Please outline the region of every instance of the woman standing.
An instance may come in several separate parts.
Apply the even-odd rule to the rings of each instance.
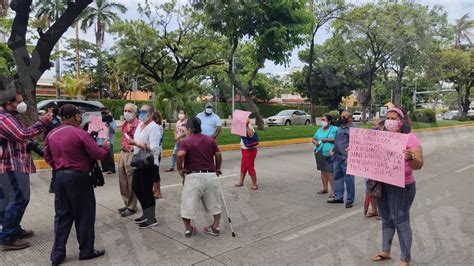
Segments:
[[[239,182],[234,186],[238,187],[242,187],[244,185],[244,181],[247,171],[251,178],[252,182],[251,189],[254,190],[258,190],[257,179],[256,173],[254,165],[257,153],[258,138],[257,140],[256,135],[254,130],[251,126],[249,120],[247,120],[247,137],[241,137],[241,149],[242,153],[241,168],[240,178]]]
[[[410,209],[415,197],[416,191],[415,180],[413,174],[413,170],[418,170],[422,168],[423,164],[423,154],[421,144],[415,134],[411,133],[411,121],[407,116],[405,111],[401,108],[393,107],[388,110],[385,125],[385,129],[392,132],[397,132],[409,135],[406,150],[404,150],[405,162],[405,188],[398,187],[393,185],[382,183],[382,192],[381,197],[377,199],[378,210],[382,220],[382,251],[372,257],[372,261],[380,261],[390,259],[391,245],[396,230],[399,238],[401,253],[400,265],[409,265],[411,258],[412,230],[410,224]]]
[[[316,193],[321,194],[328,193],[328,182],[330,186],[329,198],[334,198],[334,185],[333,168],[333,164],[330,153],[334,146],[334,142],[337,131],[337,127],[332,125],[333,120],[332,116],[328,114],[324,114],[321,120],[321,126],[316,132],[313,137],[312,142],[315,146],[314,151],[317,167],[317,170],[321,171],[321,176],[323,188]]]
[[[174,134],[175,141],[175,145],[173,151],[172,160],[172,164],[170,168],[164,171],[167,172],[173,172],[176,165],[176,159],[180,144],[180,140],[186,137],[186,125],[187,121],[186,114],[184,110],[180,110],[178,114],[178,120],[176,123]]]
[[[158,223],[155,216],[155,199],[153,193],[153,183],[159,170],[160,141],[162,136],[159,126],[154,122],[155,110],[150,105],[143,105],[139,113],[139,118],[140,122],[134,134],[134,139],[129,139],[129,145],[134,145],[134,154],[136,154],[142,149],[146,149],[152,152],[154,160],[154,164],[149,167],[139,168],[135,168],[132,183],[132,188],[136,195],[143,211],[143,215],[134,221],[138,224],[139,228],[146,228],[157,225]]]

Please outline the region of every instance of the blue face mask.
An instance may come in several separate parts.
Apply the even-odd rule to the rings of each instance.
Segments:
[[[139,120],[143,122],[144,121],[146,120],[148,116],[148,112],[144,111],[140,111],[138,117]]]

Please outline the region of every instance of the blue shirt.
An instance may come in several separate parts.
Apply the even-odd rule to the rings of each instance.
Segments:
[[[201,124],[202,134],[209,136],[213,136],[215,133],[218,127],[222,126],[221,125],[220,117],[217,115],[213,113],[210,115],[206,115],[203,111],[196,116],[201,120]]]
[[[349,144],[349,132],[351,127],[355,127],[356,126],[352,123],[346,125],[346,126],[342,125],[338,128],[337,133],[335,138],[334,151],[334,157],[335,161],[339,163],[347,160],[347,153],[346,149],[348,148]]]
[[[328,129],[324,130],[321,126],[315,133],[313,138],[319,142],[320,144],[319,146],[315,147],[314,152],[318,152],[322,151],[323,156],[328,157],[330,156],[330,151],[334,148],[334,144],[329,142],[323,143],[320,141],[323,139],[334,139],[336,136],[337,131],[337,127],[330,125]]]

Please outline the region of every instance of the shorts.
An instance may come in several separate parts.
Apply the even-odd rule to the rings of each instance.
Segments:
[[[194,173],[192,174],[186,175],[181,200],[181,217],[187,219],[195,219],[200,205],[201,200],[206,211],[212,215],[222,214],[219,186],[217,174],[213,173]]]
[[[317,166],[317,170],[319,170],[322,172],[329,173],[333,173],[333,163],[331,159],[331,157],[326,157],[319,155],[316,154],[318,153],[314,153],[314,154],[316,161]],[[317,157],[317,156],[321,156],[319,160]]]

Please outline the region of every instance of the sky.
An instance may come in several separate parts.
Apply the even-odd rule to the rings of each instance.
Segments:
[[[466,13],[470,13],[472,19],[474,16],[474,0],[416,0],[417,3],[431,5],[429,6],[438,5],[443,7],[445,11],[447,11],[449,23],[453,23],[459,18]],[[289,69],[296,67],[302,67],[303,63],[298,58],[298,51],[306,47],[297,47],[292,53],[288,67],[276,65],[269,61],[266,62],[264,69],[260,72],[283,76],[288,73]],[[139,3],[144,3],[146,0],[115,0],[115,2],[125,5],[128,9],[127,13],[119,16],[123,19],[131,20],[138,19],[141,15],[138,13],[137,8]],[[319,31],[316,36],[316,42],[319,44],[324,42],[330,35],[327,27]],[[85,33],[81,31],[79,37],[95,44],[94,29],[92,28]],[[110,34],[105,35],[104,49],[110,49],[114,42],[113,36]],[[68,38],[75,38],[75,31],[71,28],[66,32],[65,37]],[[368,2],[367,0],[348,0],[347,3],[360,4]],[[54,76],[54,70],[50,70],[45,73],[43,77],[50,78]],[[165,0],[149,0],[150,3],[161,4],[168,1]],[[187,0],[177,0],[179,6],[187,3]]]

